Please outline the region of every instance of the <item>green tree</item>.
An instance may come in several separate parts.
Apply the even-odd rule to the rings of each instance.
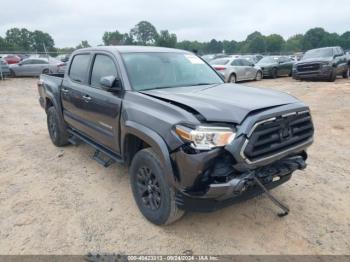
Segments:
[[[138,44],[147,45],[151,45],[155,44],[158,37],[158,34],[155,27],[149,22],[145,21],[141,21],[130,31],[130,35],[135,39]]]
[[[303,41],[304,37],[302,34],[298,34],[291,37],[286,41],[283,50],[289,52],[299,52],[303,50]]]
[[[340,36],[339,42],[340,40],[340,45],[345,49],[350,49],[350,31],[348,31],[344,33]]]
[[[303,43],[303,49],[304,51],[315,48],[323,47],[325,43],[325,39],[327,38],[329,33],[327,32],[322,28],[314,28],[307,31],[304,36]]]
[[[81,41],[81,43],[75,48],[77,49],[86,48],[91,47],[91,46],[88,42],[87,40],[85,40]]]
[[[111,45],[122,45],[125,35],[121,33],[117,30],[113,32],[105,32],[102,38],[105,46],[106,45],[108,46]]]
[[[247,36],[247,37],[244,49],[245,52],[254,53],[262,53],[266,51],[265,37],[260,33],[261,32],[256,31],[255,32]]]
[[[223,43],[223,49],[226,54],[232,54],[237,52],[238,50],[238,43],[235,41],[234,40],[230,41],[224,40]]]
[[[161,30],[159,35],[156,41],[156,45],[158,46],[167,47],[171,47],[171,48],[175,47],[177,42],[177,38],[176,34],[170,34],[168,30]]]
[[[220,41],[215,40],[217,39],[212,39],[208,44],[207,42],[206,51],[209,53],[222,53],[223,49],[223,43]]]
[[[44,52],[46,47],[46,51],[52,52],[55,51],[54,42],[53,38],[47,33],[37,30],[35,30],[35,31],[31,33],[31,42],[32,40],[31,46],[31,50],[34,51],[40,52]],[[29,49],[25,49],[23,50],[27,50]]]
[[[281,36],[277,34],[271,34],[273,35],[266,36],[265,39],[266,47],[266,51],[272,53],[280,53],[282,49],[285,42],[282,36]]]

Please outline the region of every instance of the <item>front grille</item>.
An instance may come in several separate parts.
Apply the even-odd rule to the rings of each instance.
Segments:
[[[307,64],[299,65],[298,64],[297,69],[299,72],[312,71],[316,71],[320,69],[320,64],[316,63],[312,64]]]
[[[309,111],[305,111],[297,113],[292,113],[256,123],[252,130],[243,151],[245,158],[249,159],[250,162],[258,161],[262,159],[270,157],[286,151],[308,142],[312,139],[314,130],[312,120]]]

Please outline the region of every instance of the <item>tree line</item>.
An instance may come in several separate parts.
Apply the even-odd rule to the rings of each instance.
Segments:
[[[195,51],[201,54],[216,53],[220,53],[224,52],[229,54],[236,53],[255,53],[268,54],[287,53],[302,52],[314,48],[339,45],[346,49],[350,49],[350,30],[340,35],[336,33],[330,33],[319,27],[310,29],[304,34],[297,34],[285,40],[282,36],[278,34],[264,35],[257,31],[249,34],[244,41],[226,40],[221,41],[214,39],[207,42],[193,41],[186,40],[178,42],[176,34],[165,30],[157,31],[156,27],[147,21],[142,21],[137,24],[128,32],[122,33],[117,30],[104,32],[102,39],[104,45],[148,45],[177,48],[191,51]],[[87,40],[83,40],[76,47],[56,48],[53,38],[47,33],[38,30],[30,31],[25,28],[13,28],[6,31],[5,37],[0,37],[0,51],[27,52],[45,52],[45,48],[47,52],[68,53],[76,49],[90,46]]]

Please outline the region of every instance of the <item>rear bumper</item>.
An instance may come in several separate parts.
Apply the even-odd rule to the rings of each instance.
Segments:
[[[290,179],[293,172],[297,170],[303,170],[306,166],[305,159],[306,161],[306,154],[303,156],[296,156],[283,159],[273,164],[251,171],[246,172],[232,177],[228,182],[222,183],[216,183],[210,184],[207,190],[203,195],[197,196],[182,192],[177,192],[176,202],[179,208],[190,211],[207,212],[213,211],[254,197],[259,195],[264,192],[257,186],[252,176],[258,177],[265,186],[269,189],[277,187]]]

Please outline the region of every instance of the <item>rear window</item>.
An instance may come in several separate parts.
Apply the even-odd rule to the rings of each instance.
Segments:
[[[82,55],[78,55],[74,56],[73,60],[71,64],[69,75],[71,79],[78,82],[82,82],[85,80],[88,73],[88,68],[89,64],[90,56],[89,54],[80,54]]]
[[[216,59],[218,60],[214,60],[209,63],[212,65],[226,65],[229,61],[229,59]]]

